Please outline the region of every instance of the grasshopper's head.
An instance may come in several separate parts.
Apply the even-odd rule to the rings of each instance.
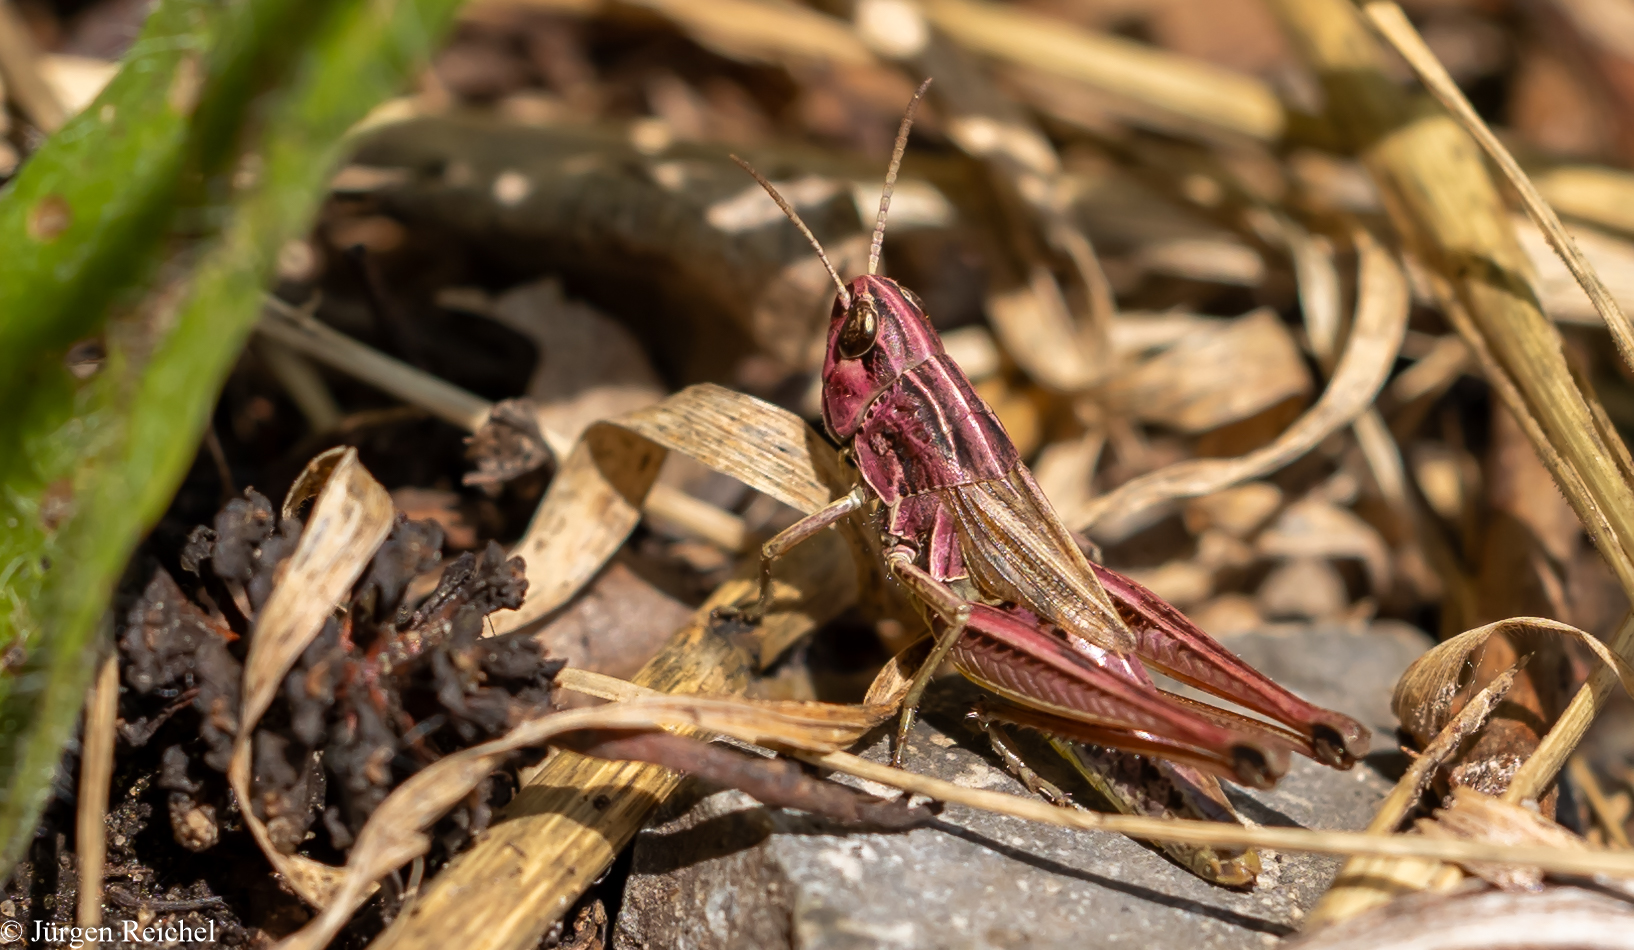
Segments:
[[[810,242],[837,288],[822,376],[824,421],[832,435],[847,443],[858,433],[866,407],[910,368],[944,351],[940,340],[927,319],[917,297],[891,279],[877,276],[891,194],[904,154],[915,110],[931,81],[926,78],[910,100],[899,129],[883,187],[870,250],[867,274],[844,283],[813,233],[773,185],[738,156],[731,157],[759,183]]]
[[[822,373],[822,404],[825,424],[836,438],[846,442],[857,433],[867,406],[909,369],[944,351],[939,337],[931,325],[917,296],[890,278],[868,275],[853,279],[834,303]]]

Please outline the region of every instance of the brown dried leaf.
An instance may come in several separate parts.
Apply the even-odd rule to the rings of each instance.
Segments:
[[[1178,311],[1150,312],[1122,311],[1111,320],[1109,337],[1114,359],[1121,362],[1131,360],[1140,355],[1172,346],[1191,333],[1218,323],[1216,318]]]
[[[1182,462],[1130,481],[1092,503],[1072,518],[1072,524],[1086,530],[1113,512],[1124,517],[1169,500],[1205,495],[1276,470],[1306,452],[1332,433],[1356,420],[1372,402],[1388,375],[1404,335],[1409,301],[1407,285],[1401,270],[1387,251],[1359,232],[1358,245],[1361,258],[1357,309],[1348,343],[1327,389],[1315,405],[1268,446],[1234,459],[1198,459]]]
[[[1295,619],[1307,621],[1330,621],[1342,616],[1349,605],[1349,597],[1344,580],[1335,567],[1325,558],[1297,557],[1275,568],[1260,585],[1256,597],[1265,616],[1275,619]]]
[[[1535,616],[1508,619],[1469,630],[1443,642],[1414,662],[1402,676],[1393,695],[1392,706],[1403,727],[1416,736],[1434,736],[1452,716],[1453,702],[1463,682],[1470,656],[1495,633],[1551,633],[1576,639],[1588,648],[1618,675],[1625,691],[1634,697],[1634,669],[1591,634],[1563,623]]]
[[[1195,330],[1165,350],[1110,379],[1100,391],[1110,411],[1191,433],[1207,431],[1251,416],[1291,398],[1302,396],[1311,390],[1311,378],[1292,335],[1273,310],[1265,307],[1230,321],[1214,321],[1205,329]]]
[[[1518,239],[1535,269],[1535,288],[1544,310],[1557,322],[1599,327],[1604,321],[1579,282],[1549,246],[1543,232],[1523,216],[1512,216]],[[1622,307],[1634,307],[1634,245],[1619,237],[1584,226],[1572,226],[1567,231],[1583,256],[1604,278],[1612,298]]]
[[[1105,433],[1093,431],[1045,445],[1032,466],[1033,477],[1056,511],[1073,511],[1088,503],[1092,496],[1092,482],[1094,471],[1106,441]]]
[[[1187,528],[1195,535],[1216,528],[1235,539],[1247,538],[1260,528],[1282,503],[1283,491],[1271,482],[1247,482],[1187,502],[1184,514]]]
[[[1263,283],[1266,269],[1264,262],[1258,253],[1241,241],[1233,238],[1210,237],[1206,238],[1182,238],[1153,242],[1145,245],[1131,256],[1132,263],[1149,273],[1201,282],[1256,287]]]
[[[1388,590],[1391,574],[1390,550],[1377,530],[1348,509],[1311,496],[1288,506],[1274,522],[1257,537],[1256,548],[1260,555],[1287,558],[1358,558],[1366,568],[1372,590],[1376,593]]]
[[[1004,348],[1031,377],[1042,385],[1061,392],[1074,392],[1088,387],[1098,375],[1098,368],[1074,322],[1071,312],[1052,274],[1040,267],[1030,282],[991,295],[986,302],[988,318]]]

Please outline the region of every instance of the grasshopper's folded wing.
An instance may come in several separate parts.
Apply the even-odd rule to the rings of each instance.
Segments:
[[[991,598],[1016,602],[1074,635],[1106,649],[1127,653],[1136,647],[1136,640],[1098,580],[1091,565],[1025,468],[1019,465],[1005,477],[957,485],[945,490],[944,497],[959,526],[961,555],[973,582]]]

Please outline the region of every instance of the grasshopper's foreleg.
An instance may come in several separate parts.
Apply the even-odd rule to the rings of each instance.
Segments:
[[[945,621],[947,628],[935,645],[930,656],[917,672],[904,699],[892,764],[899,767],[907,736],[912,726],[917,708],[929,681],[963,633],[970,619],[971,607],[968,601],[956,591],[914,563],[912,549],[896,548],[886,553],[886,561],[892,575]]]
[[[739,613],[746,621],[757,622],[764,618],[770,607],[772,595],[772,563],[791,549],[864,507],[867,499],[865,488],[858,486],[844,496],[794,523],[763,544],[761,550],[759,593],[755,606]]]

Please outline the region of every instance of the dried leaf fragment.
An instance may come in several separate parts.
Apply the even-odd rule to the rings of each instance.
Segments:
[[[1311,390],[1311,378],[1293,336],[1272,309],[1263,308],[1229,321],[1213,321],[1205,328],[1197,328],[1166,349],[1109,380],[1100,390],[1110,409],[1150,423],[1165,425],[1187,433],[1201,433],[1254,415],[1288,399],[1303,396]]]
[[[1591,850],[1587,842],[1555,822],[1526,807],[1508,802],[1467,787],[1453,789],[1451,806],[1438,809],[1432,819],[1420,819],[1416,824],[1417,831],[1428,836],[1518,844],[1533,844],[1572,850]],[[1535,867],[1464,862],[1465,869],[1499,888],[1536,890],[1542,886],[1543,872]]]
[[[1508,619],[1466,631],[1443,642],[1414,662],[1402,676],[1392,697],[1392,708],[1405,729],[1424,742],[1435,736],[1452,717],[1454,702],[1467,674],[1468,659],[1493,634],[1515,632],[1551,633],[1576,639],[1583,644],[1616,673],[1625,691],[1634,697],[1634,668],[1607,648],[1599,639],[1575,627],[1546,618],[1523,617]]]

